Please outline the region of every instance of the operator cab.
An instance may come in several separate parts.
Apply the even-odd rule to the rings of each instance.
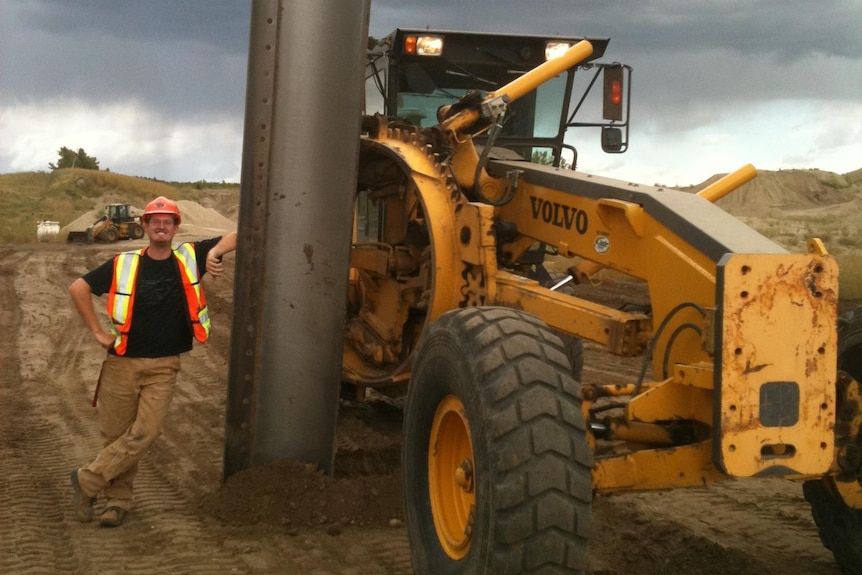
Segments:
[[[479,90],[483,97],[563,52],[584,38],[491,34],[464,32],[399,29],[381,40],[370,39],[366,75],[366,114],[380,113],[393,120],[398,119],[423,128],[438,124],[437,111],[441,106],[454,104],[470,90]],[[560,167],[563,150],[570,150],[562,165],[574,168],[577,156],[575,148],[563,140],[569,127],[597,127],[601,129],[603,149],[609,153],[624,153],[628,145],[628,108],[631,68],[617,63],[603,64],[595,61],[603,56],[609,39],[587,38],[593,44],[593,54],[588,60],[545,83],[529,94],[509,104],[504,125],[494,142],[496,157],[505,156],[498,148],[509,151],[507,160],[515,157]],[[599,76],[604,71],[604,102],[593,106],[602,116],[601,120],[587,122],[579,120],[589,108],[588,96]],[[578,100],[574,99],[575,73],[579,70],[591,72],[591,80],[578,91]],[[474,140],[479,147],[485,142],[482,136]]]
[[[110,204],[106,206],[106,212],[110,220],[116,222],[125,222],[131,220],[129,205],[127,204]]]

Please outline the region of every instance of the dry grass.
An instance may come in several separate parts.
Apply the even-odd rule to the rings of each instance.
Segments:
[[[36,223],[41,220],[59,221],[61,228],[84,214],[100,207],[106,203],[128,203],[142,207],[153,198],[161,195],[177,200],[201,201],[207,190],[200,183],[176,184],[102,171],[77,169],[64,169],[51,172],[25,172],[0,175],[0,243],[30,243],[36,241]],[[238,185],[232,187],[238,191]],[[215,185],[221,189],[225,186]]]
[[[836,256],[839,266],[839,294],[842,299],[862,299],[862,251],[857,251],[853,252],[849,252]]]
[[[790,170],[786,171],[761,173],[756,179],[729,195],[720,205],[753,228],[793,253],[806,252],[808,239],[820,238],[838,262],[840,271],[840,295],[842,299],[862,299],[862,170],[841,175],[815,170]]]

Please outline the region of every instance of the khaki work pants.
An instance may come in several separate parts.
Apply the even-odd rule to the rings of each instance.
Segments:
[[[106,498],[105,508],[113,506],[128,510],[132,507],[133,482],[138,469],[138,462],[161,433],[164,421],[173,395],[180,366],[180,356],[157,358],[130,358],[108,355],[102,367],[99,379],[99,427],[105,446],[93,461],[79,471],[78,477],[81,488],[86,495],[94,497],[103,492]]]

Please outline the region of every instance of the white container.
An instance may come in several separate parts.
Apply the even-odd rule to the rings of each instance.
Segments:
[[[45,220],[37,222],[37,236],[40,241],[47,241],[58,235],[60,230],[60,226],[58,221],[48,221]]]

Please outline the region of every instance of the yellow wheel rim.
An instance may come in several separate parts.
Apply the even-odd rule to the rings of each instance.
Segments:
[[[430,436],[428,455],[428,474],[431,509],[436,532],[442,547],[448,556],[454,560],[462,559],[469,551],[476,505],[473,450],[468,422],[462,402],[456,397],[451,395],[445,397],[436,410]]]

